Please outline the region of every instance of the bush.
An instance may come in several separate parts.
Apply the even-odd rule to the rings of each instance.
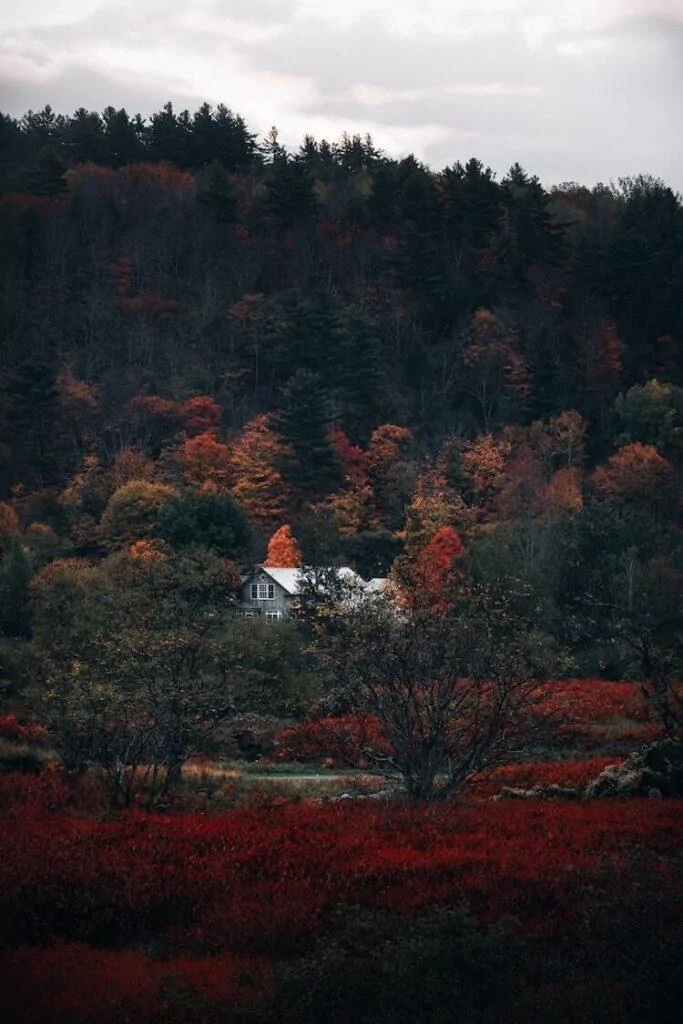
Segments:
[[[275,998],[263,1020],[295,1024],[348,1024],[412,1024],[416,1021],[434,1024],[492,1024],[508,1019],[506,1015],[520,988],[518,969],[522,945],[505,924],[482,928],[462,911],[436,908],[420,918],[406,921],[394,915],[351,910],[333,940],[322,944],[313,953],[294,966],[281,971],[276,983]]]

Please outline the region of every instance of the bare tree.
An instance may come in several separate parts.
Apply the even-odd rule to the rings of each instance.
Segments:
[[[521,751],[549,727],[542,710],[538,679],[542,673],[538,655],[540,648],[529,625],[514,619],[504,602],[492,600],[490,595],[461,592],[435,607],[414,600],[404,607],[388,596],[346,601],[327,609],[316,620],[314,635],[315,648],[336,677],[338,697],[361,714],[377,717],[392,753],[366,748],[362,754],[399,774],[411,801],[447,799],[483,771],[520,755]]]

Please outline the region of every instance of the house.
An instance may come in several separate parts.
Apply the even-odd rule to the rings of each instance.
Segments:
[[[251,618],[262,617],[268,620],[276,620],[288,618],[301,593],[305,579],[300,568],[271,567],[256,566],[248,576],[243,577],[237,609],[242,616]],[[368,585],[349,567],[335,567],[333,571],[339,579],[356,593],[365,593]],[[322,575],[328,570],[322,569]]]

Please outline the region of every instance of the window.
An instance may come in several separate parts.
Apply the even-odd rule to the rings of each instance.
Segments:
[[[279,610],[277,611],[266,611],[265,616],[266,620],[279,620],[282,618],[282,614]]]
[[[251,583],[251,601],[264,600],[274,600],[275,596],[274,589],[274,584],[270,583]]]

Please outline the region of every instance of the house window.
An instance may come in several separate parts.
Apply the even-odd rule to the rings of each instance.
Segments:
[[[279,620],[282,618],[282,614],[279,610],[277,611],[266,611],[265,618],[269,620]]]
[[[274,589],[274,584],[264,583],[251,583],[251,601],[262,600],[274,600],[275,596]]]

